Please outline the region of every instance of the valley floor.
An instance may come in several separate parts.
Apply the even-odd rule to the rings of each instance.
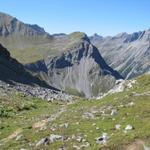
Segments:
[[[112,94],[105,97],[99,100],[89,100],[77,98],[78,99],[71,103],[66,103],[58,101],[52,102],[48,102],[37,98],[27,97],[22,94],[14,93],[4,94],[0,96],[0,149],[5,150],[13,149],[18,150],[42,149],[45,150],[77,150],[81,149],[90,150],[99,150],[97,149],[106,150],[140,150],[150,147],[150,74],[138,78],[133,88],[127,89],[123,92]]]

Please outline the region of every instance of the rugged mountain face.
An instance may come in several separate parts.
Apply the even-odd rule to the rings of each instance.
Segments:
[[[109,65],[114,69],[120,72],[121,75],[126,78],[131,78],[142,74],[146,72],[150,71],[150,29],[142,32],[136,32],[132,34],[122,33],[119,34],[113,37],[103,37],[96,35],[90,37],[92,43],[97,47],[104,58]]]
[[[135,33],[131,34],[123,33],[117,35],[113,37],[103,37],[96,34],[89,39],[83,34],[79,33],[73,33],[68,35],[64,34],[58,34],[50,35],[47,33],[40,27],[36,25],[32,25],[26,24],[20,21],[15,18],[3,13],[0,13],[0,42],[5,46],[10,49],[11,55],[21,62],[27,64],[31,64],[26,66],[35,72],[36,72],[39,77],[46,80],[51,84],[64,90],[72,91],[77,90],[76,92],[83,93],[88,97],[92,96],[101,91],[108,88],[102,87],[102,82],[104,79],[99,83],[101,78],[95,77],[99,72],[103,74],[101,77],[106,77],[107,70],[111,75],[117,77],[106,66],[106,64],[104,68],[101,61],[103,56],[108,65],[119,72],[124,78],[131,78],[137,76],[146,72],[150,70],[150,30]],[[81,80],[84,82],[77,83],[77,77],[81,74],[83,76],[78,81]],[[98,54],[97,49],[93,45],[97,47],[102,56]],[[100,69],[95,69],[97,65],[100,66]],[[102,89],[97,88],[101,83]],[[80,72],[84,67],[84,74]],[[69,71],[69,75],[65,72]],[[92,67],[94,71],[91,71]],[[96,81],[97,78],[98,84]],[[50,58],[47,56],[51,56]],[[95,80],[91,80],[95,78]]]
[[[46,72],[48,76],[49,77],[45,79],[48,80],[50,84],[58,88],[58,87],[66,91],[73,91],[77,93],[79,93],[87,97],[97,96],[100,93],[108,91],[108,90],[114,86],[116,78],[117,79],[123,78],[119,75],[119,74],[108,66],[103,59],[100,54],[97,48],[93,46],[87,36],[83,33],[75,32],[77,33],[72,33],[72,35],[70,36],[78,37],[78,40],[75,40],[75,41],[66,51],[59,55],[55,57],[48,57],[43,61],[38,62],[34,64],[27,65],[27,67],[33,70],[41,71],[45,70],[45,74]]]
[[[9,15],[4,13],[0,13],[0,35],[5,37],[15,34],[19,34],[23,36],[40,36],[38,35],[44,36],[49,35],[44,31],[45,30],[37,25],[24,24],[24,23]]]
[[[32,76],[32,74],[24,68],[24,66],[11,57],[9,52],[8,52],[6,48],[4,48],[0,43],[0,80],[8,83],[13,84],[19,83],[31,85],[39,85],[43,87],[51,88],[52,89],[56,89],[52,87],[47,84],[43,81],[39,79],[36,77]]]
[[[90,42],[90,41],[86,35],[78,32],[67,35],[65,34],[58,34],[50,35],[46,33],[43,29],[36,25],[32,25],[26,24],[9,15],[0,12],[0,42],[9,48],[12,55],[20,61],[24,63],[30,63],[30,65],[26,65],[28,69],[34,71],[40,79],[43,79],[51,85],[60,89],[71,92],[75,93],[79,93],[87,97],[96,96],[98,93],[108,91],[114,84],[116,78],[122,78],[119,74],[111,69],[105,62],[102,58],[98,51]],[[52,57],[46,57],[50,55]]]

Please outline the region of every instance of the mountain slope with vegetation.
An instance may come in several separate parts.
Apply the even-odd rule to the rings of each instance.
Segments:
[[[11,57],[9,51],[4,47],[0,44],[0,80],[1,80],[8,83],[15,84],[15,82],[18,83],[26,84],[31,85],[37,85],[45,87],[49,87],[50,89],[50,87],[47,83],[32,75],[32,73],[26,69],[25,68],[22,64],[21,64],[15,59]]]
[[[1,120],[0,129],[1,129],[0,136],[0,149],[22,149],[20,148],[29,149],[49,149],[53,150],[60,149],[82,149],[93,150],[97,149],[106,150],[133,150],[134,147],[142,150],[147,147],[150,147],[150,108],[150,74],[146,74],[135,79],[134,85],[133,83],[130,87],[125,86],[123,92],[116,93],[108,95],[99,100],[89,100],[77,98],[73,103],[65,104],[58,101],[51,103],[30,97],[26,97],[21,94],[14,94],[13,92],[6,95],[1,95],[0,108],[0,122]]]
[[[25,63],[38,60],[39,59],[43,58],[43,55],[46,55],[47,50],[51,49],[49,48],[51,47],[46,44],[50,43],[53,39],[52,36],[45,32],[43,28],[39,27],[38,25],[34,25],[26,24],[20,21],[16,18],[9,15],[1,12],[0,15],[0,42],[11,51],[12,56],[16,58],[18,60],[23,63]]]

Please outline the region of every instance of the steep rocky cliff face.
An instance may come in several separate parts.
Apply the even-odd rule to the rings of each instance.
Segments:
[[[34,71],[36,70],[39,71],[43,71],[43,67],[48,69],[43,72],[47,73],[48,77],[47,79],[49,83],[55,87],[60,88],[65,91],[73,91],[81,94],[87,97],[97,96],[99,94],[107,91],[114,86],[116,78],[117,79],[123,78],[119,75],[119,73],[110,68],[105,62],[103,58],[101,56],[97,48],[93,46],[88,38],[85,34],[76,32],[77,33],[72,33],[72,35],[70,36],[78,37],[78,40],[75,40],[75,41],[66,51],[59,55],[54,57],[47,57],[44,61],[38,62],[34,64],[27,65],[27,67]]]
[[[119,34],[113,37],[103,37],[96,35],[90,37],[92,43],[97,47],[104,58],[109,65],[114,69],[118,71],[123,77],[128,78],[132,78],[136,76],[140,75],[146,72],[150,71],[150,29],[145,31],[140,32],[136,32],[132,34],[122,33]]]

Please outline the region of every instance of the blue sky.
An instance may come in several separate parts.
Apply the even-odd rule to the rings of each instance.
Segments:
[[[89,35],[96,33],[105,36],[110,35],[114,35],[121,32],[127,32],[129,33],[150,28],[150,0],[1,0],[0,5],[0,11],[7,13],[17,18],[26,23],[37,24],[45,28],[45,30],[51,34],[56,33],[69,33],[75,31],[80,31],[85,32]]]

